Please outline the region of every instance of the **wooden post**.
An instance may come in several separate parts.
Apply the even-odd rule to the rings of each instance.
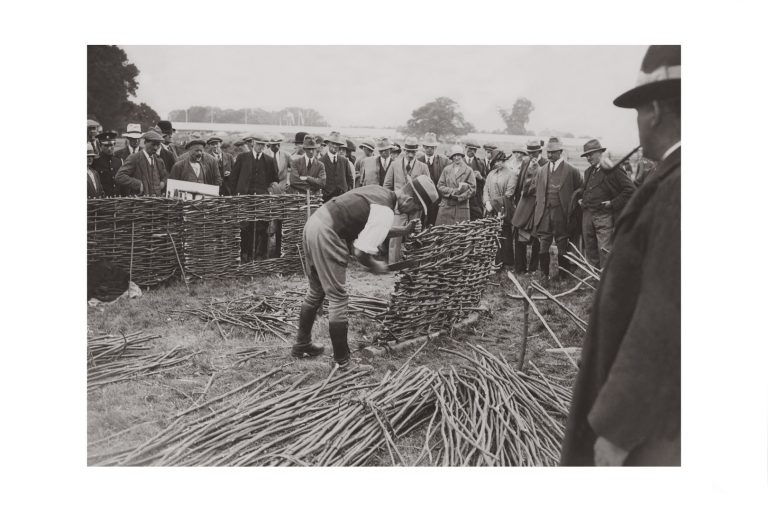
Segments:
[[[524,304],[523,319],[523,337],[519,355],[517,369],[518,371],[522,370],[524,363],[527,346],[528,337],[529,317],[529,311],[530,305],[527,300],[523,299]],[[533,290],[530,286],[527,291],[528,296],[530,296]]]

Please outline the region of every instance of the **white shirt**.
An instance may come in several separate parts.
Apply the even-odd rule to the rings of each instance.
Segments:
[[[391,208],[381,205],[371,203],[369,216],[365,226],[353,243],[354,247],[361,251],[372,255],[376,255],[378,251],[378,246],[384,241],[390,230],[394,221],[394,212]]]
[[[338,154],[335,154],[328,152],[327,155],[332,163],[335,164],[338,157]]]
[[[142,151],[150,165],[154,164],[153,163],[152,157],[148,154],[146,150],[142,150]]]
[[[200,177],[201,168],[200,163],[190,161],[190,164],[193,170],[198,178]]]
[[[678,142],[674,144],[669,148],[666,150],[661,159],[661,161],[665,160],[668,156],[672,154],[675,150],[681,146],[681,141],[678,141]]]
[[[551,171],[554,172],[563,161],[563,158],[562,157],[557,160],[558,161],[553,162],[549,162],[552,164]]]
[[[391,156],[386,159],[379,157],[382,167],[386,169],[388,166],[391,160]]]
[[[258,154],[254,148],[252,151],[255,159],[258,160],[260,158],[261,154],[260,151]]]

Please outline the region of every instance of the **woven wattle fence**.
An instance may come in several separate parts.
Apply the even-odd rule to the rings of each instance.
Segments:
[[[111,261],[130,272],[132,280],[142,286],[154,285],[181,273],[179,265],[181,260],[187,278],[215,279],[233,277],[247,277],[263,274],[301,272],[301,262],[298,246],[306,219],[306,197],[295,195],[253,195],[249,196],[220,197],[189,201],[168,198],[130,197],[88,200],[88,262]],[[282,221],[281,257],[240,264],[240,227],[245,221]],[[313,209],[321,205],[320,199],[312,196],[311,205]]]
[[[379,341],[401,341],[440,331],[463,319],[478,307],[481,295],[489,278],[496,270],[495,260],[501,229],[501,219],[488,218],[451,225],[441,225],[411,236],[404,248],[403,259],[423,261],[416,267],[401,271],[396,277],[394,290],[387,310],[382,319],[383,325]]]

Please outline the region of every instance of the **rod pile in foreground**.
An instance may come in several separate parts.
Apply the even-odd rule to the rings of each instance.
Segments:
[[[165,429],[137,448],[97,459],[99,465],[268,466],[355,466],[388,463],[392,465],[553,465],[557,463],[570,394],[568,390],[551,383],[541,374],[534,376],[517,372],[505,361],[480,348],[473,348],[471,354],[456,353],[468,363],[444,372],[406,365],[375,383],[364,382],[365,373],[338,374],[333,372],[323,381],[307,386],[301,386],[305,376],[295,379],[289,375],[276,377],[282,368],[277,368],[225,394],[181,412]],[[411,444],[414,438],[425,439],[420,455],[402,442],[405,437]],[[206,414],[200,411],[220,403],[219,409]]]

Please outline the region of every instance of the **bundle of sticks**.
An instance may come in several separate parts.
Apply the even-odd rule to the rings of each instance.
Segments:
[[[348,311],[352,314],[358,314],[374,320],[380,320],[383,314],[387,311],[389,300],[372,296],[357,294],[348,294]],[[294,297],[298,302],[299,307],[307,291],[291,290],[287,290],[284,294],[288,297]],[[327,298],[323,302],[323,314],[327,313],[328,303]]]
[[[168,352],[157,354],[147,354],[146,351],[150,350],[149,341],[161,337],[146,335],[138,332],[124,336],[99,336],[88,339],[88,355],[87,388],[91,390],[104,385],[124,381],[140,376],[147,376],[162,372],[169,368],[177,366],[189,361],[197,353],[190,353],[177,346]]]
[[[586,277],[582,279],[561,267],[559,269],[570,274],[583,282],[589,279],[599,281],[601,272],[599,268],[595,267],[589,263],[588,259],[583,255],[573,243],[570,243],[570,250],[566,253],[565,258],[579,269],[585,273]],[[589,283],[584,283],[593,288]]]
[[[391,297],[388,309],[383,318],[383,330],[379,339],[400,341],[448,328],[477,308],[482,292],[489,278],[497,268],[494,264],[501,227],[501,219],[486,218],[457,224],[436,226],[410,237],[404,248],[403,259],[420,262],[416,267],[401,271],[396,277],[394,292]]]
[[[180,270],[176,251],[181,251],[182,229],[182,204],[179,200],[156,197],[117,197],[119,198],[89,199],[87,206],[87,260],[89,264],[100,262],[112,262],[130,274],[130,279],[141,286],[148,286],[160,283],[178,274]]]
[[[303,387],[307,374],[295,379],[290,375],[276,377],[282,368],[276,368],[231,391],[181,412],[166,428],[140,446],[94,459],[94,463],[101,465],[268,466],[355,466],[381,464],[402,465],[552,465],[556,463],[563,432],[562,419],[566,413],[570,397],[568,390],[550,382],[542,374],[534,375],[516,372],[504,360],[476,347],[471,354],[457,353],[469,363],[456,369],[440,372],[421,366],[413,368],[407,363],[396,372],[388,372],[379,383],[365,382],[363,373],[336,374],[333,370],[326,379]],[[403,438],[410,440],[423,433],[425,443],[419,456],[404,450]]]

